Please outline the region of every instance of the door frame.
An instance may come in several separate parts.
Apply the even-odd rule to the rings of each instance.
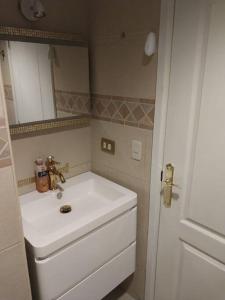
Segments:
[[[150,192],[150,201],[149,222],[148,235],[147,258],[146,271],[145,294],[145,300],[154,300],[155,296],[155,285],[157,261],[158,241],[160,217],[161,199],[161,173],[163,169],[164,157],[164,146],[166,130],[167,112],[170,77],[173,34],[175,2],[177,0],[161,0],[160,26],[159,37],[158,57],[157,80],[156,97],[155,116],[153,138],[151,173]]]

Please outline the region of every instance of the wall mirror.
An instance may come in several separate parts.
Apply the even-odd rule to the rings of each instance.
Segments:
[[[49,120],[76,118],[89,115],[90,110],[89,71],[89,60],[87,43],[76,38],[72,37],[67,41],[62,35],[59,37],[46,32],[44,37],[44,32],[38,32],[34,35],[34,31],[24,29],[24,32],[19,37],[13,34],[7,36],[0,34],[0,59],[6,102],[9,123],[12,128],[16,126],[29,124],[45,122]],[[0,33],[2,33],[3,28],[0,28]]]

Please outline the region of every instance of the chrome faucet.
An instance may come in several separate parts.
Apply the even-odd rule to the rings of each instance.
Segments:
[[[47,169],[49,173],[49,189],[51,190],[55,190],[60,186],[56,183],[58,182],[58,178],[60,179],[61,183],[65,183],[66,180],[65,179],[62,173],[58,170],[57,171],[56,165],[60,163],[55,161],[53,156],[51,155],[47,157],[47,159],[46,163]]]

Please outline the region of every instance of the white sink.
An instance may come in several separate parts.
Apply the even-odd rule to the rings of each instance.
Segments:
[[[71,178],[62,185],[64,189],[63,196],[60,200],[56,198],[57,191],[52,191],[42,194],[35,191],[24,195],[20,197],[22,214],[23,227],[26,240],[31,247],[34,257],[42,259],[75,241],[111,220],[136,206],[137,202],[137,194],[114,183],[90,172]],[[60,207],[67,204],[73,208],[70,213],[64,214],[60,213]]]

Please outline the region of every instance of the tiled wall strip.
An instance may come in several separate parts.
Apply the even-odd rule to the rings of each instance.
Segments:
[[[80,116],[82,117],[72,118],[68,118],[56,120],[50,120],[39,122],[29,123],[22,125],[15,125],[10,127],[10,132],[12,140],[13,139],[17,139],[47,134],[56,132],[61,131],[73,129],[86,127],[90,126],[90,117],[86,116],[88,117]]]
[[[87,115],[92,115],[93,118],[136,127],[152,130],[154,125],[154,118],[155,100],[151,99],[133,98],[108,95],[83,93],[57,90],[55,91],[56,101],[56,106],[58,111],[69,113],[74,115],[78,115],[82,114]],[[44,134],[44,130],[48,129],[48,134],[50,129],[56,128],[54,123],[53,127],[48,124],[48,126],[44,123],[43,127],[39,124],[37,129],[32,126],[32,132],[36,132],[36,135]],[[10,85],[5,85],[4,87],[6,99],[12,100],[12,91]],[[16,135],[25,129],[20,125],[21,130],[16,129]],[[93,107],[91,113],[91,102]],[[62,124],[64,128],[64,121]],[[74,128],[81,128],[75,126]],[[90,96],[92,100],[90,101]],[[11,131],[11,133],[15,131]]]
[[[85,114],[90,114],[90,94],[88,93],[72,92],[59,90],[55,90],[56,107],[58,111],[60,111],[70,113],[74,115]],[[5,98],[8,100],[13,100],[12,86],[7,84],[4,85]]]
[[[23,178],[25,179],[18,180],[17,184],[20,189],[21,187],[29,185],[35,182],[35,177],[29,177],[27,178]],[[68,173],[69,171],[69,167],[70,169],[69,163],[66,163],[65,166],[64,166],[60,168],[59,167],[59,171],[63,173]]]
[[[88,93],[71,92],[65,91],[55,90],[56,104],[56,106],[57,110],[74,114],[90,114],[90,94]]]
[[[52,41],[65,42],[77,44],[83,46],[87,46],[87,41],[83,39],[82,35],[70,33],[62,33],[52,32],[40,30],[28,29],[27,28],[9,27],[0,25],[0,36],[6,39],[7,38],[11,39],[10,38],[10,37],[14,39],[23,40],[28,38],[30,39],[34,39],[38,41],[42,39]]]
[[[1,98],[2,94],[0,90],[0,93],[0,133],[0,168],[3,168],[11,165],[12,164],[10,152],[8,137],[8,134],[6,126],[6,122],[4,114],[4,111],[2,107]]]
[[[5,126],[5,120],[4,118],[0,116],[0,168],[6,167],[11,165],[11,158],[10,151],[9,147],[8,134],[7,130]]]
[[[125,125],[148,129],[152,130],[154,125],[154,118],[155,100],[151,99],[132,98],[116,96],[96,94],[92,94],[92,102],[93,108],[92,117],[98,119],[108,121]]]
[[[12,100],[13,102],[13,98],[12,87],[13,86],[5,84],[4,87],[5,98],[8,100]]]

